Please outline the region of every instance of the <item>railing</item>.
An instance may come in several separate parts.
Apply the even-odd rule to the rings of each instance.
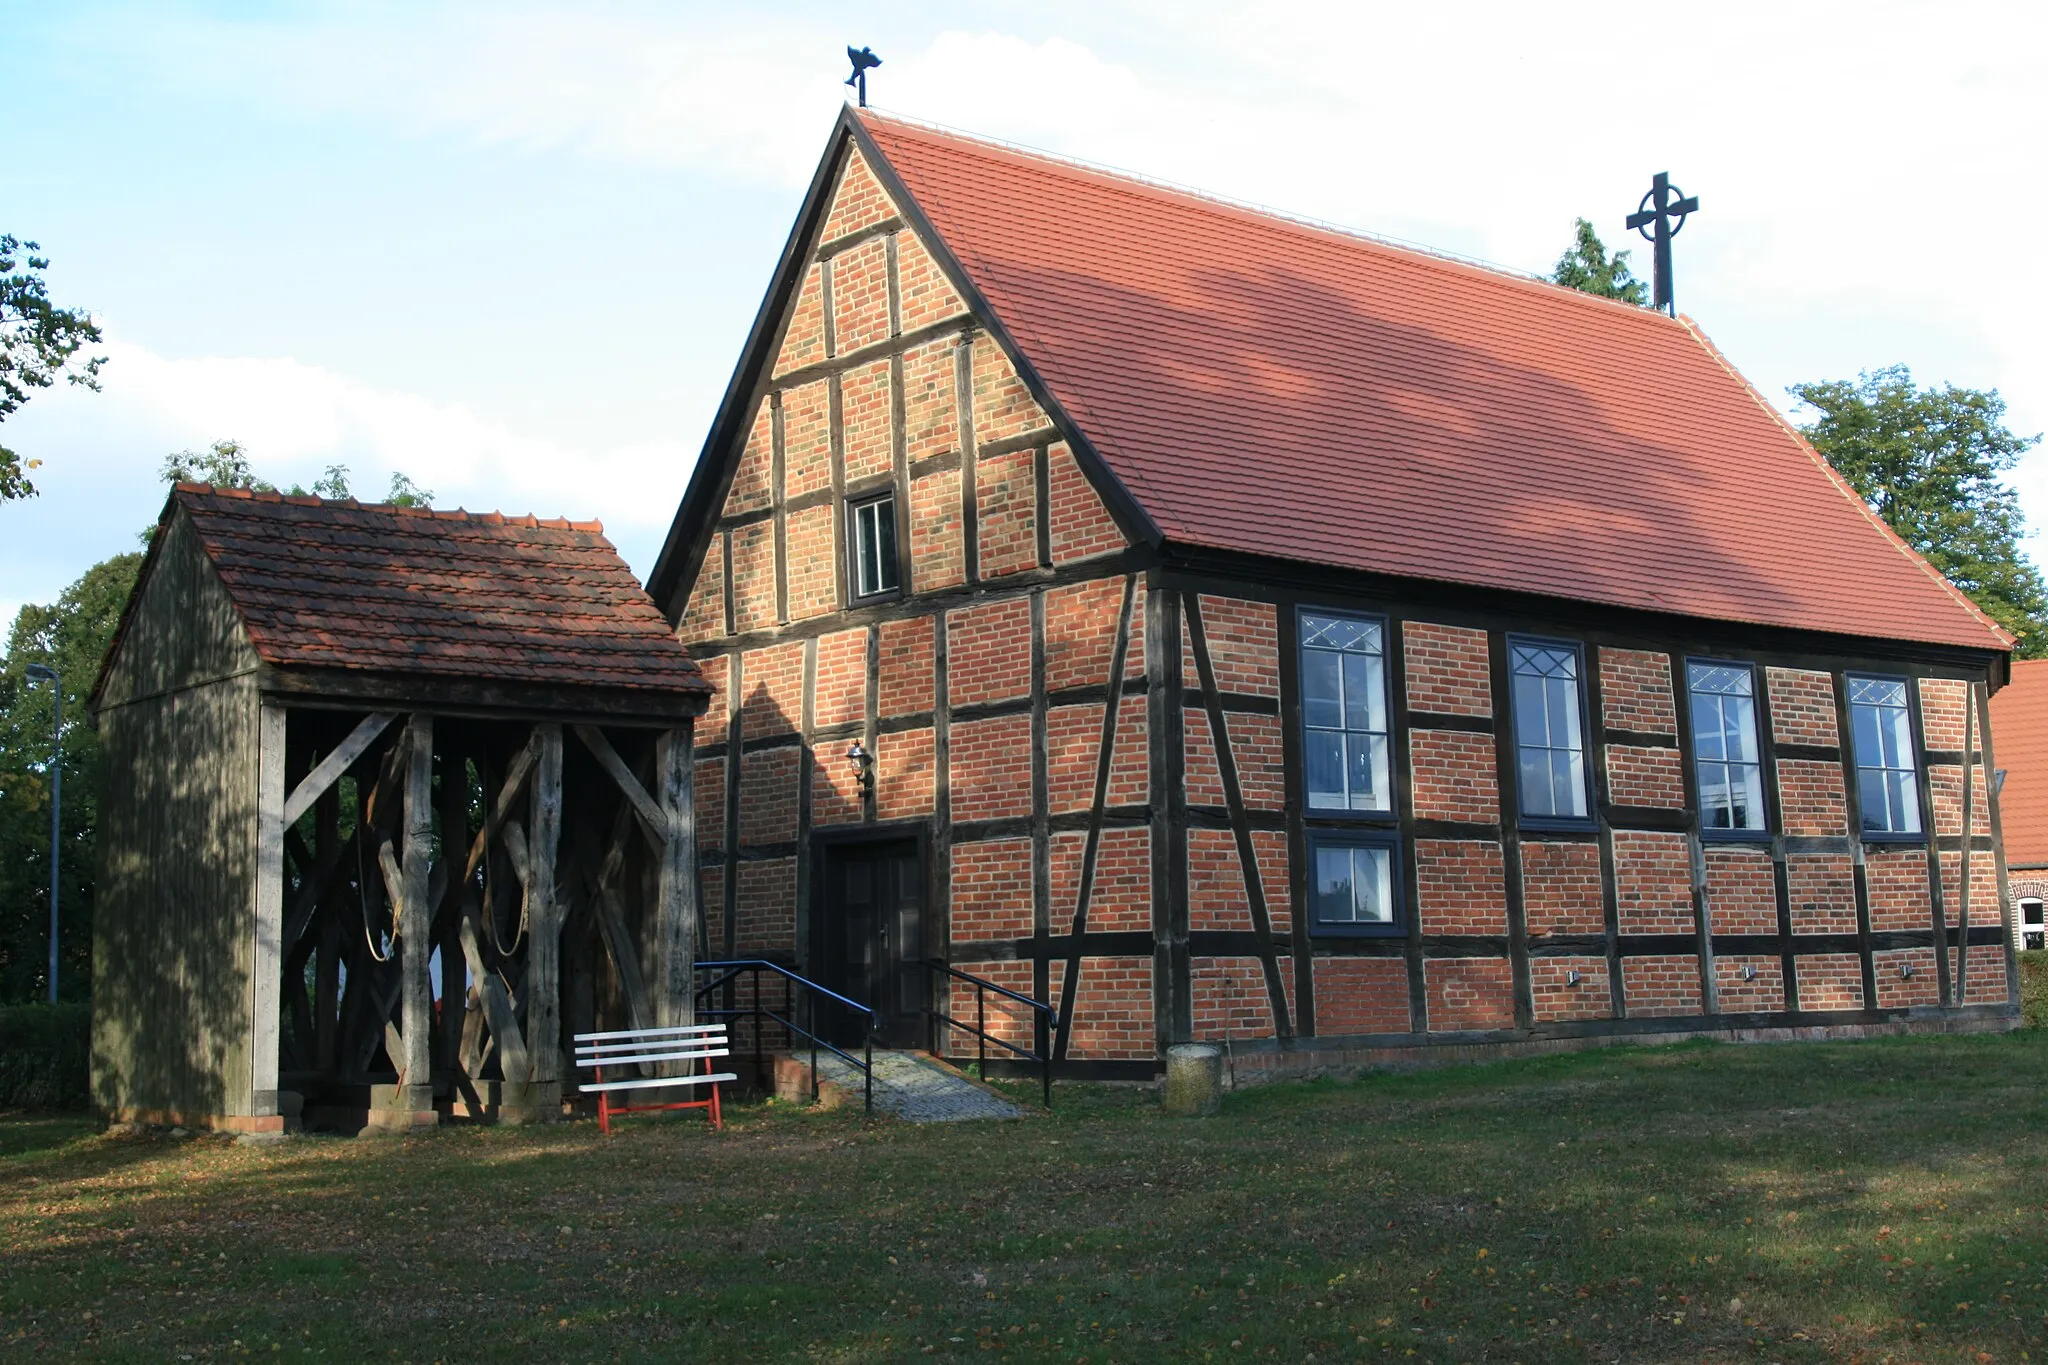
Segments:
[[[872,1114],[874,1079],[872,1051],[877,1018],[874,1010],[800,976],[780,964],[767,960],[697,961],[696,970],[720,975],[696,991],[698,1017],[723,1019],[752,1018],[757,1074],[765,1064],[763,1037],[768,1020],[782,1026],[793,1047],[797,1035],[809,1040],[811,1094],[818,1095],[818,1064],[820,1050],[836,1056],[861,1073],[865,1084],[864,1106]],[[817,1014],[820,1000],[846,1011],[860,1027],[863,1052],[858,1058],[820,1036]],[[728,989],[724,1007],[707,1002],[712,993],[734,986],[742,976],[749,978],[751,1005],[732,1004],[733,994]],[[782,1008],[779,1014],[765,1002],[763,974],[782,980]],[[802,989],[804,1023],[797,1023],[796,991]]]
[[[928,970],[975,987],[976,1021],[972,1024],[956,1019],[940,1007],[928,1006],[926,1012],[949,1027],[970,1033],[979,1040],[979,1059],[981,1078],[987,1080],[988,1044],[992,1042],[1025,1060],[1040,1065],[1043,1103],[1049,1110],[1051,1098],[1051,1038],[1056,1015],[1052,1006],[990,981],[959,970],[940,960],[928,959],[924,964]],[[989,991],[1033,1011],[1035,1050],[1020,1047],[987,1030],[986,998]],[[936,1040],[942,1055],[945,1041],[943,1036]],[[942,998],[935,990],[932,995],[950,1001],[950,991]]]

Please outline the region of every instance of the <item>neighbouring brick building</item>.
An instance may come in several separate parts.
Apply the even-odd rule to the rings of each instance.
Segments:
[[[2000,785],[2004,848],[2011,878],[2009,912],[2019,948],[2039,951],[2045,946],[2048,894],[2048,660],[2014,661],[2011,682],[1994,697],[1991,708],[1998,770],[2004,774]]]
[[[713,951],[779,957],[880,1008],[889,1040],[923,1045],[946,996],[918,964],[933,957],[1055,1005],[1054,1052],[1072,1073],[1149,1074],[1168,1042],[1230,1037],[1243,1068],[1348,1063],[1430,1046],[1531,1046],[1614,1034],[2008,1024],[2013,1009],[1979,721],[2007,673],[2009,640],[1867,511],[1688,321],[1073,164],[851,110],[835,128],[649,588],[718,690],[695,749],[702,887]]]

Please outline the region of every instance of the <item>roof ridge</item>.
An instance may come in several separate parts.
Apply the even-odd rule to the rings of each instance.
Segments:
[[[215,485],[183,479],[174,483],[172,493],[220,497],[312,508],[357,510],[484,525],[512,525],[604,535],[602,519],[579,520],[563,516],[543,518],[534,513],[506,514],[500,511],[475,512],[459,507],[453,509],[379,502],[365,502],[355,498],[330,498],[315,494],[286,494],[277,490]]]
[[[1631,316],[1671,327],[1676,321],[1660,311],[1562,285],[1540,274],[1416,241],[1308,215],[1115,166],[985,135],[898,113],[861,108],[852,112],[868,122],[889,124],[1041,163],[1057,171],[1087,175],[1122,183],[1133,189],[1186,200],[1206,209],[1244,215],[1266,223],[1344,239],[1418,260],[1419,264],[1452,267],[1510,284],[1529,286],[1591,306],[1623,310]]]

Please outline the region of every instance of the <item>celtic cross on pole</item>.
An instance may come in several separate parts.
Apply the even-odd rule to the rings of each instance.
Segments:
[[[1638,231],[1654,244],[1654,304],[1675,316],[1672,276],[1671,240],[1682,227],[1687,216],[1699,208],[1697,197],[1684,197],[1681,191],[1670,184],[1668,174],[1661,171],[1654,176],[1652,189],[1641,201],[1638,211],[1626,218],[1626,227]]]

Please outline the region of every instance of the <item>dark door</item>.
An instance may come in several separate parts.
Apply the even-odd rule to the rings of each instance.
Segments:
[[[878,1012],[876,1045],[892,1047],[927,1047],[929,1027],[924,1013],[928,989],[924,947],[923,876],[915,842],[837,845],[828,858],[828,881],[819,940],[826,950],[825,984]],[[842,1036],[858,1042],[857,1027]]]

